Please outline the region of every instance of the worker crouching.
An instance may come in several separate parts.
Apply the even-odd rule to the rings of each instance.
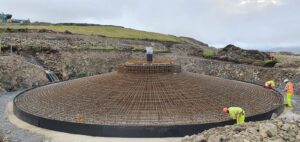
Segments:
[[[244,123],[246,115],[244,110],[242,108],[238,107],[228,107],[230,108],[225,107],[224,109],[223,107],[223,112],[228,113],[229,113],[229,115],[231,119],[236,120],[236,124],[239,125]]]
[[[274,80],[270,80],[268,81],[264,84],[264,88],[271,89],[275,89],[275,81]]]

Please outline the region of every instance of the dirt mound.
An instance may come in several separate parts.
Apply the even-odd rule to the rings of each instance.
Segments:
[[[269,54],[265,52],[261,52],[257,50],[245,50],[238,47],[234,45],[230,44],[231,45],[228,45],[224,48],[219,51],[216,55],[216,58],[222,60],[234,62],[239,63],[243,63],[255,65],[260,66],[270,67],[274,67],[274,65],[278,62]]]

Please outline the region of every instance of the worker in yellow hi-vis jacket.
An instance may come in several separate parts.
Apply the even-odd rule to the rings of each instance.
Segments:
[[[231,119],[236,120],[236,124],[239,125],[244,123],[246,115],[244,110],[242,108],[238,107],[228,107],[230,108],[225,107],[224,109],[223,107],[223,112],[228,113],[229,113],[229,115]]]
[[[274,80],[271,80],[267,81],[264,85],[265,88],[271,89],[275,89],[275,81]]]

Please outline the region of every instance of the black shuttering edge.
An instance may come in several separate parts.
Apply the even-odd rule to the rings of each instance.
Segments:
[[[16,116],[20,119],[28,123],[42,128],[63,132],[77,134],[94,136],[113,137],[128,137],[143,138],[168,137],[183,137],[187,135],[197,134],[203,131],[211,128],[234,124],[235,120],[230,120],[221,122],[197,124],[183,125],[156,126],[123,126],[101,125],[97,125],[77,123],[67,122],[49,119],[36,116],[28,113],[18,108],[15,103],[16,99],[14,99],[13,104],[13,111]],[[258,121],[270,119],[274,113],[278,115],[282,113],[284,108],[283,103],[283,99],[281,98],[282,104],[279,105],[274,109],[265,113],[260,114],[252,116],[246,117],[246,122],[253,121]],[[16,98],[31,89],[29,89],[14,97]],[[280,93],[274,90],[276,95],[281,95]]]

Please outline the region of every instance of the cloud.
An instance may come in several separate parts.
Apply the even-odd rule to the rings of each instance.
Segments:
[[[264,11],[275,7],[279,7],[283,5],[283,1],[281,0],[217,0],[217,4],[216,2],[215,5],[219,10],[220,12],[224,12],[226,14],[239,15],[243,15],[247,14],[263,12]]]
[[[239,6],[241,7],[239,8],[245,8],[249,10],[262,10],[266,8],[273,7],[277,7],[282,5],[283,3],[283,1],[281,0],[240,0]]]
[[[265,5],[263,6],[268,5],[272,5],[277,6],[281,4],[283,2],[280,0],[240,0],[240,5],[255,4],[256,6],[260,6]]]

